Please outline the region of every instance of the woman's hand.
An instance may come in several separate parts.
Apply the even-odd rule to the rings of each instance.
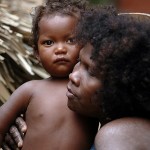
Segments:
[[[9,131],[6,135],[3,142],[2,146],[3,150],[19,150],[19,147],[20,149],[23,145],[23,140],[24,134],[25,134],[27,130],[27,126],[25,121],[24,121],[23,117],[18,117],[16,120],[15,124],[16,122],[16,124],[11,126]]]

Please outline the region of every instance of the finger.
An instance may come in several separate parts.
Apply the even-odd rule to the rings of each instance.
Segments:
[[[22,134],[26,132],[27,128],[26,122],[24,121],[22,117],[18,117],[16,120],[16,124],[21,132],[22,132]]]
[[[11,136],[7,133],[5,136],[4,141],[4,148],[7,149],[11,149],[9,148],[16,149],[16,147],[17,147],[15,142],[13,140]]]
[[[2,149],[5,150],[11,150],[6,143],[2,143]]]
[[[23,141],[19,131],[18,130],[15,126],[12,126],[10,129],[10,134],[14,140],[17,144],[18,147],[22,147],[23,143]]]

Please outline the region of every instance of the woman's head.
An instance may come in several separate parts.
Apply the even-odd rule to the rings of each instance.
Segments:
[[[144,21],[138,21],[134,18],[127,16],[117,15],[113,9],[102,9],[94,11],[86,12],[79,26],[78,38],[80,42],[85,44],[89,43],[93,46],[90,58],[94,65],[92,70],[95,78],[99,80],[102,86],[98,87],[98,90],[95,95],[99,101],[98,101],[100,112],[102,111],[106,116],[106,118],[113,119],[128,116],[149,117],[150,105],[149,97],[150,81],[150,37],[150,20]],[[82,106],[86,105],[87,100],[84,100],[84,104]],[[90,106],[88,111],[87,109],[87,114],[90,112]],[[82,58],[80,63],[82,64]],[[88,95],[91,97],[94,95]],[[76,103],[80,103],[77,100]],[[79,112],[81,110],[76,110]],[[88,68],[85,69],[88,70]],[[71,100],[70,103],[71,106]]]
[[[99,35],[100,26],[95,26],[99,20],[96,20],[99,18],[93,18],[94,14],[93,13],[95,12],[87,11],[89,12],[85,12],[84,17],[83,15],[82,20],[79,24],[77,28],[77,40],[81,45],[85,45],[81,51],[79,56],[80,60],[78,64],[75,66],[73,71],[70,75],[69,77],[70,81],[68,84],[68,90],[67,94],[68,98],[68,107],[73,110],[81,114],[93,117],[101,118],[101,122],[104,117],[104,114],[102,108],[102,94],[100,96],[100,92],[102,93],[103,91],[103,83],[102,76],[100,72],[99,68],[96,67],[95,62],[94,62],[91,57],[94,50],[95,51],[94,47],[95,45],[91,42],[91,38],[95,37],[94,33],[95,34]],[[101,11],[101,16],[104,20],[110,16],[110,15],[114,15],[116,14],[113,7],[108,7],[107,8],[103,8]],[[93,43],[95,39],[94,38]],[[98,13],[97,11],[96,14]]]

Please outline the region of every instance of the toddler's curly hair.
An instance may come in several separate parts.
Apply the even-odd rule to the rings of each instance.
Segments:
[[[59,13],[61,15],[68,15],[79,18],[82,11],[85,10],[86,6],[87,6],[88,2],[87,0],[46,0],[44,4],[37,7],[35,7],[35,8],[31,15],[32,15],[32,35],[33,47],[34,51],[38,51],[38,47],[37,43],[39,38],[39,23],[42,17],[45,16],[54,15]]]

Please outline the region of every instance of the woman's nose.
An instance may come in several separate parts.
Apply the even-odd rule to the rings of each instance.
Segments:
[[[60,43],[61,44],[58,44],[57,48],[55,50],[55,54],[57,55],[62,54],[66,54],[67,53],[67,49],[64,44]]]
[[[70,73],[69,78],[69,79],[72,83],[73,84],[78,87],[80,84],[80,74],[78,66],[78,64],[76,64],[72,73]]]

